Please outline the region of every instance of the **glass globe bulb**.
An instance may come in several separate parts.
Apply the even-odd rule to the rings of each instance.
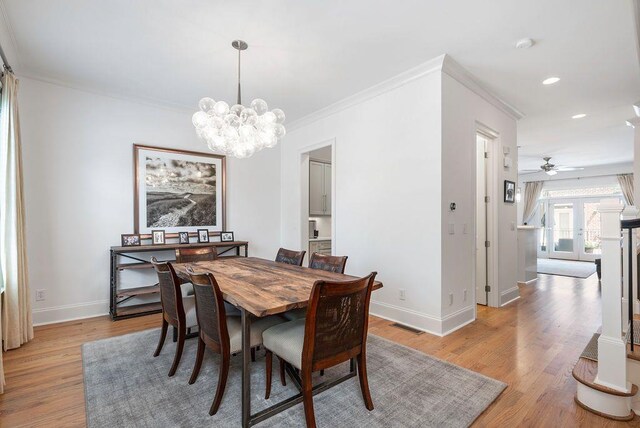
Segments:
[[[262,120],[266,123],[276,123],[277,119],[276,115],[272,112],[267,112],[262,116]]]
[[[229,126],[233,126],[231,127],[238,128],[240,125],[240,118],[236,115],[232,113],[229,114],[224,117],[224,122]]]
[[[208,122],[208,115],[203,111],[197,111],[199,112],[194,113],[192,117],[192,121],[193,125],[197,128],[202,128],[206,126]]]
[[[203,97],[199,102],[199,106],[200,110],[206,113],[207,113],[213,109],[216,103],[212,98],[208,97]]]
[[[215,114],[221,117],[226,116],[229,112],[229,107],[227,103],[223,101],[218,101],[215,105],[213,111],[214,109]]]
[[[271,111],[276,117],[276,122],[281,124],[282,123],[285,121],[285,114],[283,111],[283,110],[276,108]]]
[[[274,135],[279,139],[283,138],[284,137],[286,133],[286,129],[285,128],[281,123],[278,123],[274,125],[273,131]]]
[[[254,99],[251,103],[251,107],[258,115],[262,115],[268,111],[268,107],[267,102],[261,99]]]
[[[250,125],[253,125],[257,119],[257,113],[251,108],[246,108],[241,112],[240,117],[243,123]]]
[[[230,113],[239,116],[244,109],[244,105],[243,107],[241,104],[234,104],[230,109]]]

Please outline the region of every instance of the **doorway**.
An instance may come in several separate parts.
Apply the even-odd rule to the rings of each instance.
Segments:
[[[476,304],[488,305],[489,268],[488,233],[489,201],[489,188],[488,181],[489,164],[488,160],[489,156],[489,139],[479,132],[476,136],[476,181],[475,204],[476,208],[475,219],[475,229],[476,233],[475,240],[475,272]]]

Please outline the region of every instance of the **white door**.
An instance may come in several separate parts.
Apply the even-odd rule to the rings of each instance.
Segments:
[[[324,215],[324,164],[319,162],[309,161],[309,215]]]
[[[579,260],[580,237],[579,232],[581,222],[579,214],[580,208],[580,204],[578,200],[551,200],[549,203],[549,216],[548,221],[551,228],[549,241],[550,249],[549,253],[551,258]]]
[[[332,175],[331,164],[324,164],[324,211],[326,215],[331,215],[331,204],[332,182]]]
[[[487,305],[487,294],[486,287],[488,284],[487,259],[487,249],[485,243],[487,240],[487,205],[486,198],[487,194],[486,161],[485,155],[487,148],[487,140],[478,135],[477,141],[476,164],[476,234],[475,238],[476,246],[476,273],[475,278],[476,284],[476,303],[484,305]]]
[[[600,198],[594,199],[584,199],[580,200],[580,221],[578,233],[579,237],[579,259],[586,261],[593,261],[601,256],[600,236],[601,234],[600,215],[598,211]]]

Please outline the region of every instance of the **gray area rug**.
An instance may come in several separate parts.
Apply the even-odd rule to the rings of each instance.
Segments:
[[[596,272],[596,267],[594,262],[585,262],[565,260],[549,259],[543,259],[539,258],[537,261],[537,273],[564,276],[579,278],[587,278]]]
[[[598,340],[600,336],[600,333],[595,333],[592,337],[580,356],[581,358],[585,358],[594,361],[598,362]]]
[[[174,377],[167,376],[175,348],[169,336],[159,357],[152,358],[160,329],[136,333],[84,344],[82,348],[87,421],[88,427],[194,427],[199,426],[240,427],[241,355],[233,357],[224,398],[217,415],[208,416],[217,383],[218,356],[207,350],[200,375],[194,385],[187,384],[195,358],[196,339],[187,340],[181,363]],[[319,427],[359,426],[382,427],[467,427],[501,394],[506,384],[370,334],[368,341],[368,367],[370,388],[375,408],[371,413],[364,406],[357,378],[353,378],[314,397],[316,419]],[[297,393],[290,380],[285,388],[280,382],[275,358],[271,399],[264,400],[264,353],[260,351],[251,371],[252,413]],[[303,405],[299,404],[257,425],[261,427],[305,427]],[[348,372],[348,363],[326,371],[325,380]]]

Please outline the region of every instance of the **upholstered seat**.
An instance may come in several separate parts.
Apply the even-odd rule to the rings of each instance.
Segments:
[[[283,318],[276,316],[271,316],[252,320],[251,325],[250,343],[252,348],[262,344],[263,342],[263,332],[268,329],[284,322]],[[231,317],[227,316],[227,325],[230,343],[230,352],[234,353],[242,351],[242,332],[241,319],[238,317]]]
[[[183,299],[189,297],[193,297],[194,293],[192,284],[187,282],[181,284],[181,292]],[[226,311],[226,316],[232,316],[239,317],[241,316],[241,312],[238,308],[231,304],[225,301],[224,303]],[[193,326],[190,323],[189,326]],[[186,312],[186,306],[185,309]]]
[[[299,320],[299,319],[303,319],[306,317],[307,309],[305,308],[297,308],[299,309],[294,309],[286,312],[282,314],[283,317],[290,321]]]
[[[195,303],[195,296],[189,296],[187,297],[183,297],[183,305],[185,313],[185,322],[186,328],[192,328],[198,326],[196,310]]]
[[[302,347],[303,349],[305,326],[305,319],[303,318],[276,325],[264,331],[262,335],[262,340],[266,348],[295,367],[301,370]]]
[[[183,297],[191,296],[194,294],[193,289],[193,285],[190,283],[183,283],[180,285],[181,291],[182,298]]]

